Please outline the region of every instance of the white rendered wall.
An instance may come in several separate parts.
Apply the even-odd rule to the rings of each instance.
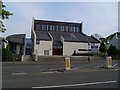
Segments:
[[[36,50],[37,54],[38,55],[44,55],[44,50],[49,50],[49,55],[52,55],[52,41],[40,41],[40,43],[38,44],[36,44],[36,48],[37,52]]]
[[[73,54],[74,52],[74,50],[83,49],[88,49],[88,43],[84,43],[76,42],[64,42],[63,45],[63,55],[67,55],[68,56]]]

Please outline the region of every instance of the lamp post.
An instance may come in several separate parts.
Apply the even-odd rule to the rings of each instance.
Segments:
[[[88,39],[87,38],[88,42],[88,62],[90,62],[90,52],[89,54],[90,49],[89,51],[90,47],[89,49],[90,43]]]

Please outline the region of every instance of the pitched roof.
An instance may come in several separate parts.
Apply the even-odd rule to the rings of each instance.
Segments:
[[[105,38],[110,40],[117,34],[117,37],[120,38],[120,32],[116,32],[116,33],[112,34]]]
[[[37,39],[44,40],[51,41],[51,39],[48,33],[49,32],[39,31],[35,31]]]
[[[25,36],[27,35],[23,34],[15,34],[13,35],[7,36],[6,39],[10,42],[23,44],[24,42]]]
[[[61,46],[62,45],[61,40],[61,36],[64,38],[65,42],[88,42],[95,43],[99,43],[99,41],[94,38],[90,36],[88,36],[82,33],[77,33],[63,32],[57,32],[49,31],[49,32],[53,38],[53,45],[56,45]],[[51,40],[50,36],[49,36],[47,31],[35,31],[36,33],[37,39],[44,40]]]

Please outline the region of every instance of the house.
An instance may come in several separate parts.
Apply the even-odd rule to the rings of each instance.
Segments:
[[[32,47],[32,54],[40,56],[45,55],[50,55],[48,56],[55,55],[60,55],[65,56],[65,55],[69,56],[74,54],[75,53],[83,54],[91,52],[99,52],[99,50],[100,42],[96,39],[94,37],[88,36],[87,35],[83,33],[82,29],[82,25],[83,23],[66,22],[56,21],[41,20],[37,20],[33,18],[32,23],[31,33]]]
[[[15,34],[13,35],[7,36],[6,38],[8,42],[8,44],[12,53],[14,54],[21,55],[25,54],[25,48],[24,44],[25,40],[25,34]]]
[[[117,33],[112,34],[105,38],[108,40],[108,48],[112,43],[112,45],[116,46],[116,48],[120,50],[120,32],[115,32]]]
[[[12,53],[18,55],[31,55],[31,48],[32,46],[31,39],[25,37],[27,36],[24,34],[13,34],[15,35],[11,35],[5,38],[8,40],[8,44]]]

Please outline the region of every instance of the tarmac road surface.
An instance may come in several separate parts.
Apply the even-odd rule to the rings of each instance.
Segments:
[[[2,88],[59,88],[57,87],[64,88],[102,88],[118,88],[119,81],[118,80],[118,73],[119,69],[118,67],[118,63],[113,63],[115,66],[115,68],[111,69],[102,68],[103,63],[94,62],[90,63],[81,63],[83,64],[77,63],[72,63],[71,68],[72,66],[71,70],[66,71],[63,63],[41,63],[34,63],[30,62],[32,63],[4,63],[2,67]]]

